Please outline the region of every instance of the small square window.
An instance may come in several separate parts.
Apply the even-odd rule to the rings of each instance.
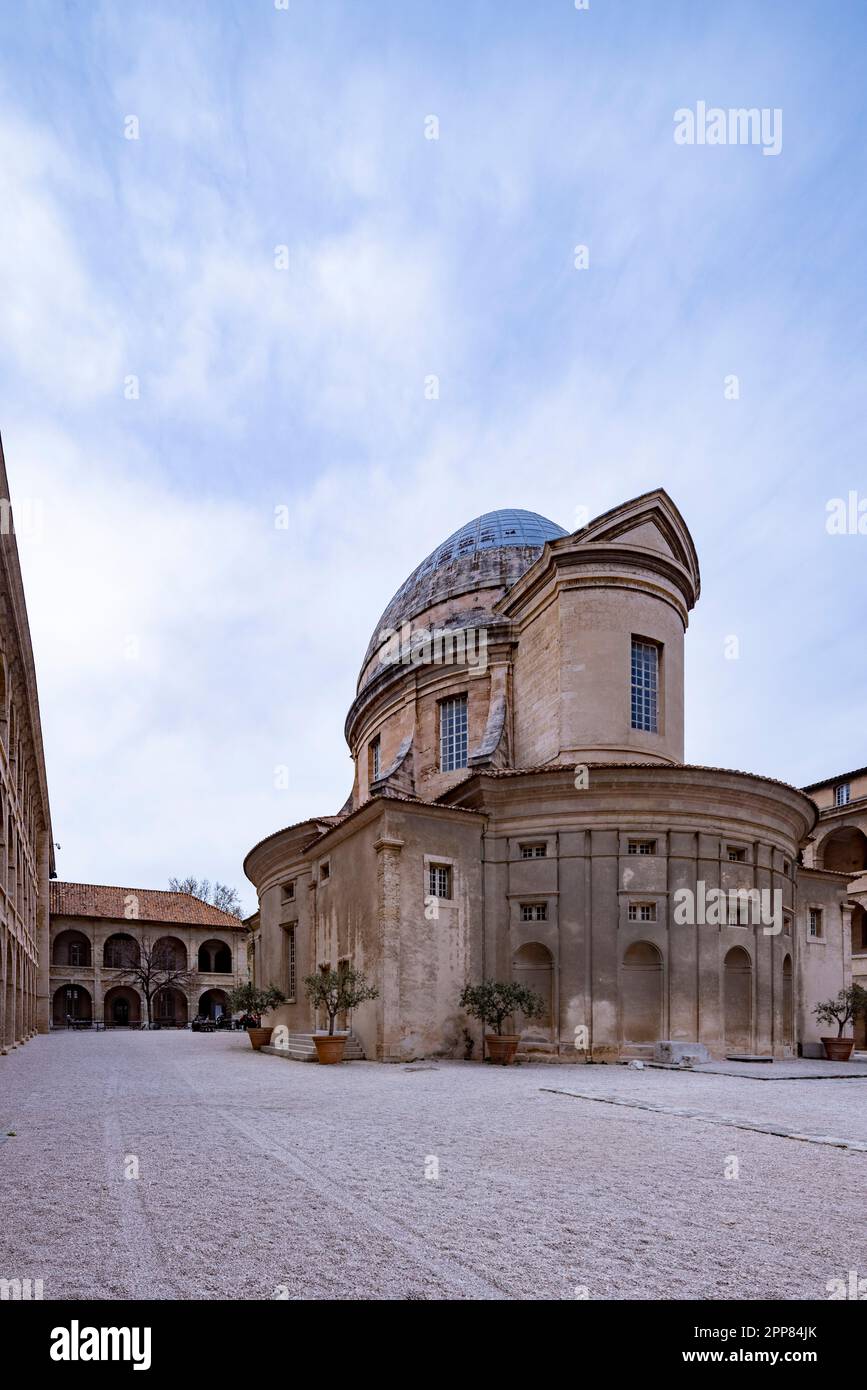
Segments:
[[[522,859],[530,859],[547,857],[547,844],[543,843],[538,843],[534,844],[521,844],[520,849]]]
[[[808,934],[811,939],[821,939],[823,936],[823,913],[822,909],[814,908],[810,908],[809,913]]]
[[[534,904],[522,904],[520,910],[521,920],[526,922],[537,921],[547,921],[547,903],[538,903]]]
[[[783,863],[782,870],[784,876],[789,877],[791,874],[791,861],[783,859]]]
[[[835,806],[843,806],[849,804],[851,792],[850,784],[846,782],[837,785],[835,789]]]
[[[656,903],[630,903],[628,909],[628,920],[632,921],[649,922],[654,922],[657,920]]]
[[[727,857],[730,862],[746,862],[746,849],[734,846],[727,846]]]
[[[319,874],[319,882],[326,882],[330,877],[330,861],[325,861],[320,865]]]
[[[628,855],[656,855],[656,840],[629,840],[628,847]]]
[[[452,871],[450,866],[433,864],[429,866],[429,895],[437,899],[452,900]]]
[[[281,892],[281,899],[283,903],[289,903],[295,901],[296,891],[296,882],[293,880],[282,885]]]

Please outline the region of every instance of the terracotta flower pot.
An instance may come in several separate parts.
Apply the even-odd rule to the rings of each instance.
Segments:
[[[346,1035],[340,1035],[314,1034],[314,1040],[318,1062],[322,1064],[333,1064],[342,1062],[346,1041]]]
[[[486,1034],[485,1038],[491,1062],[497,1064],[508,1065],[512,1062],[518,1047],[519,1035],[499,1034]]]
[[[273,1027],[246,1028],[246,1029],[252,1047],[256,1050],[269,1044],[273,1031]]]
[[[828,1060],[842,1062],[849,1060],[854,1047],[854,1038],[826,1037],[820,1039],[823,1045]]]

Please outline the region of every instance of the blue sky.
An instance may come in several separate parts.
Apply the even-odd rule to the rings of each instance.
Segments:
[[[0,13],[0,294],[0,422],[16,510],[33,518],[19,540],[36,652],[60,876],[154,887],[190,872],[239,884],[245,850],[277,826],[341,806],[352,780],[341,728],[368,637],[391,594],[424,554],[470,517],[500,507],[526,507],[568,525],[662,484],[681,508],[698,546],[704,589],[687,637],[687,758],[806,782],[865,763],[864,536],[826,533],[828,499],[867,491],[865,471],[865,6],[593,0],[585,13],[566,0],[419,3],[244,0],[179,5],[111,2],[9,6]],[[782,109],[783,151],[674,144],[673,113],[697,104]],[[575,245],[590,247],[589,269],[574,268]],[[738,376],[740,399],[725,399],[724,378]],[[286,505],[292,524],[275,530],[274,508]],[[289,788],[274,787],[274,766],[287,765]],[[728,635],[740,639],[739,660],[724,657]],[[424,397],[428,375],[439,377],[439,400]],[[439,139],[424,138],[428,116],[438,117]]]

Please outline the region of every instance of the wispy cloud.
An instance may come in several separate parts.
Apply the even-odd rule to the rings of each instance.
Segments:
[[[862,209],[860,86],[844,60],[852,35],[806,6],[731,7],[719,18],[678,0],[649,17],[616,0],[582,15],[563,5],[528,16],[488,0],[443,4],[423,21],[400,5],[294,4],[289,13],[225,4],[101,8],[84,15],[35,4],[24,19],[0,19],[0,196],[0,287],[3,303],[4,441],[15,497],[44,500],[44,536],[22,539],[62,874],[159,885],[175,871],[236,880],[245,849],[274,826],[341,805],[352,779],[341,728],[369,633],[394,589],[429,550],[469,517],[498,506],[523,505],[567,524],[659,483],[671,491],[696,535],[706,585],[688,637],[688,756],[805,780],[866,759],[861,731],[863,560],[858,541],[824,532],[824,501],[864,482]],[[784,153],[675,146],[672,113],[698,100],[785,108]],[[722,642],[739,634],[742,657],[726,662]],[[574,268],[575,244],[589,246],[590,269]],[[274,788],[275,765],[290,767],[289,790]],[[741,398],[725,400],[723,380],[737,374]],[[274,507],[290,507],[289,530],[274,528]],[[429,115],[439,118],[439,140],[424,138]],[[139,119],[139,139],[124,138],[127,116]]]

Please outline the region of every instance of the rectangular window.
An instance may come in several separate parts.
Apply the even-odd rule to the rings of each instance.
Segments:
[[[468,741],[468,723],[467,696],[463,695],[442,701],[440,708],[440,766],[442,771],[450,771],[467,767]]]
[[[656,903],[630,903],[628,909],[628,920],[632,921],[653,922],[657,920],[656,907]]]
[[[296,922],[285,928],[286,936],[286,991],[289,1001],[295,1001],[296,994]]]
[[[321,883],[327,881],[330,877],[330,861],[325,861],[320,865],[319,874],[319,880]]]
[[[850,800],[850,783],[841,783],[836,786],[835,791],[835,806],[843,806],[848,804]]]
[[[85,949],[82,943],[74,943],[69,946],[69,962],[71,966],[84,966],[85,962]]]
[[[451,867],[447,865],[429,865],[429,895],[438,899],[452,900],[452,874]]]
[[[633,729],[656,733],[658,729],[658,683],[659,649],[656,644],[633,638],[631,662],[631,724]]]
[[[282,886],[281,893],[281,899],[283,903],[292,903],[295,899],[295,879]]]
[[[522,904],[520,909],[521,921],[547,921],[547,903],[538,903],[536,904]]]
[[[823,910],[816,908],[809,908],[809,921],[808,934],[811,939],[821,939],[823,935]]]
[[[656,840],[635,840],[628,842],[628,855],[656,855]]]
[[[381,741],[379,735],[370,743],[370,782],[377,781],[381,775]]]
[[[727,857],[730,862],[746,862],[746,850],[739,847],[727,846]]]
[[[521,859],[530,859],[547,857],[547,844],[544,843],[540,844],[522,844],[520,847]]]

